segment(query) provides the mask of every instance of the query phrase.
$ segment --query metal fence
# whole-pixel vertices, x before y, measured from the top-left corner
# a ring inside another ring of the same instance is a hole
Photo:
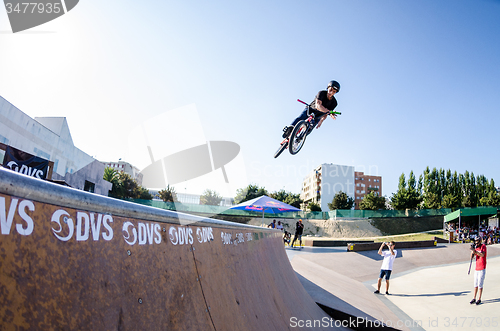
[[[400,210],[335,210],[327,212],[310,212],[306,211],[282,213],[278,214],[265,214],[265,218],[294,218],[317,219],[324,219],[322,220],[341,218],[350,218],[354,219],[369,218],[415,217],[442,216],[449,214],[452,210],[450,209],[424,209],[422,210],[408,210],[404,211]],[[262,214],[258,212],[227,209],[229,207],[205,205],[182,203],[165,202],[157,200],[149,200],[131,199],[132,202],[163,209],[172,210],[189,213],[212,214],[217,214],[233,216],[262,217]]]

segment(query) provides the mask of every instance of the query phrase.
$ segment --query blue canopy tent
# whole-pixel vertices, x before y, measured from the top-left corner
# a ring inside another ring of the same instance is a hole
[[[264,213],[270,213],[274,214],[286,212],[301,211],[301,209],[292,206],[264,195],[254,199],[243,202],[237,205],[230,208],[230,209],[251,211],[262,212],[262,225],[264,225]]]

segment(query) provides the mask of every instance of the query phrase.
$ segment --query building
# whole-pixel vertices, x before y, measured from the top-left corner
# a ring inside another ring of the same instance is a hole
[[[374,192],[378,196],[382,196],[382,177],[380,176],[365,175],[363,172],[355,172],[355,177],[354,181],[355,185],[355,209],[359,209],[359,204],[367,193]]]
[[[331,164],[322,164],[309,173],[309,174],[304,180],[300,196],[303,201],[302,209],[306,208],[309,203],[317,203],[323,211],[329,211],[328,204],[332,202],[335,195],[341,191],[354,199],[354,167],[350,166]]]
[[[180,193],[176,192],[177,200],[178,202],[188,204],[195,204],[199,205],[200,204],[201,196],[200,194]],[[230,197],[222,197],[222,199],[219,205],[225,207],[229,207],[234,205],[234,198]],[[159,199],[159,190],[151,189],[148,191],[153,195],[154,199],[160,200]]]
[[[177,197],[179,202],[183,203],[192,204],[200,204],[200,200],[202,195],[197,194],[181,193],[177,193]],[[228,197],[222,197],[222,199],[219,205],[219,206],[228,207],[234,205],[234,198]]]
[[[48,161],[50,169],[42,179],[63,183],[74,188],[107,196],[112,187],[111,183],[103,180],[104,165],[89,155],[74,146],[67,121],[65,117],[43,117],[31,118],[16,107],[0,96],[0,163],[11,170],[31,174],[31,170],[21,171],[25,169],[31,169],[30,165],[17,166],[16,161],[10,161],[8,166],[4,162],[5,155],[11,157],[12,152],[18,155],[26,155],[30,157],[18,161],[27,163],[32,158]]]
[[[131,178],[135,179],[139,186],[142,186],[142,183],[143,175],[139,169],[131,164],[127,162],[121,161],[121,158],[119,161],[115,162],[102,162],[105,167],[109,167],[119,172],[124,172],[130,175],[132,177]]]

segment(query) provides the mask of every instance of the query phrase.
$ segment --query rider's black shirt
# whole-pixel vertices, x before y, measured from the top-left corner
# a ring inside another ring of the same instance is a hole
[[[303,230],[304,226],[303,224],[300,224],[300,222],[297,222],[296,225],[296,229],[295,234],[297,235],[301,235],[303,234]]]
[[[315,106],[315,100],[317,99],[321,101],[323,106],[329,110],[331,111],[335,109],[337,105],[337,101],[334,95],[331,100],[328,99],[326,90],[321,90],[323,91],[319,91],[315,99],[311,104],[314,104]],[[317,110],[313,107],[311,107],[315,110]]]

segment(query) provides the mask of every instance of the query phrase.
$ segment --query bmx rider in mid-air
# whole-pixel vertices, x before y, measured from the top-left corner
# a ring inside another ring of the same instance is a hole
[[[334,95],[340,91],[340,84],[336,81],[333,80],[328,83],[327,90],[320,90],[314,100],[310,106],[310,111],[315,113],[314,125],[318,129],[326,118],[328,113],[336,108],[337,105],[337,101]],[[308,107],[306,106],[304,110],[291,124],[284,127],[283,132],[283,138],[287,138],[291,133],[294,127],[299,121],[307,119],[308,115]],[[336,119],[336,114],[328,114],[334,119]]]

